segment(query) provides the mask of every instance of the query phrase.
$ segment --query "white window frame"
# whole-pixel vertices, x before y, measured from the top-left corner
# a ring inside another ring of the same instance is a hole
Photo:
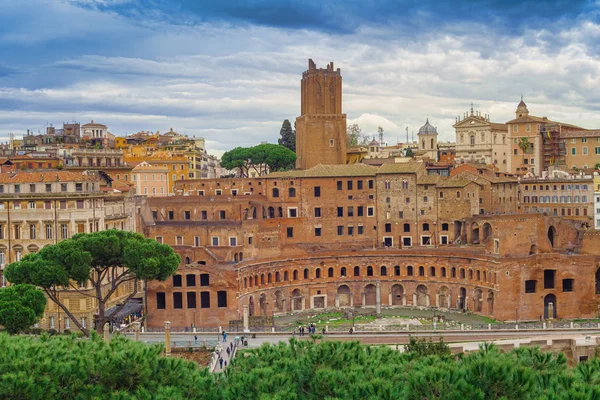
[[[441,245],[445,245],[449,244],[448,235],[440,235],[440,240],[439,244]],[[443,239],[447,240],[446,241],[446,243],[443,243]]]
[[[219,246],[219,238],[218,236],[215,236],[211,237],[211,246]],[[216,240],[216,244],[214,244],[215,242],[215,238]]]
[[[412,247],[412,236],[401,236],[402,243],[402,247]],[[409,245],[405,245],[404,242],[405,239],[409,239],[410,240],[410,244]]]
[[[432,237],[431,235],[420,235],[420,242],[421,246],[433,246]],[[429,244],[424,244],[424,238],[429,238]]]
[[[287,214],[288,218],[299,218],[298,207],[288,207],[287,210]],[[292,209],[293,210],[295,210],[296,214],[296,216],[295,217],[291,216]]]
[[[163,237],[161,236],[155,236],[155,241],[156,241],[161,244],[163,243]]]
[[[215,191],[215,195],[219,196],[222,195],[222,190],[220,189],[216,189]]]
[[[230,236],[229,239],[229,246],[232,247],[236,247],[238,242],[236,236]],[[236,243],[232,243],[232,241],[234,242]]]
[[[375,215],[375,207],[373,206],[367,206],[367,217],[374,217]]]

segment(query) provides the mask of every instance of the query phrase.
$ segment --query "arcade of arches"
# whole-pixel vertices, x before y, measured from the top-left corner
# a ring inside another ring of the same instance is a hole
[[[343,256],[274,261],[257,265],[248,264],[238,270],[239,307],[249,306],[250,315],[267,315],[311,309],[355,307],[375,307],[406,306],[462,310],[492,317],[499,320],[515,320],[515,308],[519,308],[519,320],[538,320],[542,318],[571,318],[582,314],[580,304],[586,295],[578,288],[589,284],[591,291],[600,295],[600,270],[593,259],[589,259],[590,280],[585,282],[566,269],[562,271],[557,267],[561,262],[551,255],[538,255],[535,261],[536,269],[523,268],[523,264],[491,257],[448,257],[399,254],[395,256],[352,257]],[[595,315],[597,310],[591,306],[588,314]],[[486,237],[484,227],[482,241]]]

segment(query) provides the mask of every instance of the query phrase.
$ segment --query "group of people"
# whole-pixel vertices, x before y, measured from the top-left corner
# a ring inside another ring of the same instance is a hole
[[[226,353],[227,351],[227,356],[230,358],[233,353],[236,346],[237,345],[233,343],[235,342],[231,342],[225,349]],[[224,360],[219,354],[219,364],[221,369],[226,368],[227,366],[227,360]],[[226,334],[227,333],[223,332],[224,337],[226,340]]]
[[[307,334],[315,334],[316,332],[316,325],[313,323],[306,327],[302,326],[301,325],[298,329],[299,336],[304,336],[305,332],[307,332]],[[324,335],[326,334],[326,330],[324,327],[322,330],[322,334]],[[292,335],[295,336],[296,334],[296,329],[292,330]]]

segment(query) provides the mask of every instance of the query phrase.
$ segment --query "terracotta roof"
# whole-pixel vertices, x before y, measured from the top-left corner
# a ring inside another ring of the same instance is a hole
[[[589,137],[600,137],[600,129],[598,130],[583,130],[563,131],[561,132],[560,137],[570,138]]]
[[[266,176],[267,178],[286,177],[339,177],[343,176],[347,177],[356,176],[375,176],[377,169],[373,167],[362,164],[351,164],[345,165],[341,164],[333,165],[326,165],[320,164],[307,170],[298,170],[272,173]]]
[[[507,124],[499,123],[491,123],[491,128],[494,130],[505,130],[505,132],[508,128]]]
[[[417,184],[424,185],[434,185],[438,183],[438,181],[442,178],[438,175],[426,175],[420,178],[419,177]]]
[[[443,180],[439,182],[438,181],[437,188],[452,188],[463,187],[467,185],[472,182],[472,181],[465,179],[446,179],[448,180]]]
[[[507,122],[505,123],[508,124],[519,123],[532,122],[550,124],[556,124],[560,125],[564,127],[572,128],[582,130],[586,129],[571,124],[550,120],[547,118],[538,117],[529,115],[520,117]]]
[[[29,172],[20,171],[15,173],[0,173],[0,183],[27,183],[50,182],[70,182],[93,181],[98,181],[99,177],[94,174],[87,174],[83,172],[59,171]]]
[[[378,169],[377,174],[391,174],[412,173],[416,173],[420,171],[425,169],[424,164],[417,162],[409,162],[405,163],[393,163],[384,164]]]

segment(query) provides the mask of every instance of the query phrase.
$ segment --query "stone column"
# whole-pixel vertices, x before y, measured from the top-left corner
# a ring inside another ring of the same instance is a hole
[[[430,307],[428,306],[430,306],[430,295],[428,294],[426,294],[426,306]]]
[[[301,298],[301,310],[304,311],[305,309],[305,298],[303,295]]]
[[[171,355],[170,331],[171,323],[170,321],[166,321],[164,322],[165,332],[165,356],[168,357]]]
[[[436,307],[440,307],[440,295],[436,293],[436,303],[435,301]]]
[[[402,305],[405,306],[407,305],[407,302],[406,293],[403,293],[402,296]]]
[[[354,296],[352,292],[350,295],[350,307],[354,307]]]
[[[548,319],[551,321],[553,319],[554,313],[554,306],[552,302],[549,302],[548,305]]]
[[[292,313],[294,310],[295,312],[295,302],[293,297],[290,298],[290,303]]]
[[[391,292],[390,292],[388,297],[389,303],[388,303],[391,307],[393,304],[393,297]]]
[[[451,306],[451,296],[449,293],[447,296],[447,308],[449,308],[450,310]]]
[[[366,294],[367,293],[363,292],[362,291],[361,296],[362,307],[365,307],[366,305]]]
[[[139,341],[140,339],[140,322],[134,322],[132,325],[134,332],[134,339],[135,341]]]
[[[104,340],[107,344],[110,340],[110,334],[109,330],[110,328],[109,323],[105,323],[103,328]]]
[[[413,293],[412,300],[412,306],[416,306],[417,304],[417,297],[416,293]]]
[[[286,308],[286,299],[284,298],[280,301],[282,301],[282,310],[284,310],[285,312]]]
[[[250,331],[249,330],[249,307],[248,305],[244,305],[243,308],[243,324],[244,332]]]
[[[381,293],[380,282],[377,282],[376,285],[376,313],[377,317],[379,317],[381,313]]]
[[[335,307],[338,308],[340,307],[340,301],[339,294],[336,294],[335,301]]]

